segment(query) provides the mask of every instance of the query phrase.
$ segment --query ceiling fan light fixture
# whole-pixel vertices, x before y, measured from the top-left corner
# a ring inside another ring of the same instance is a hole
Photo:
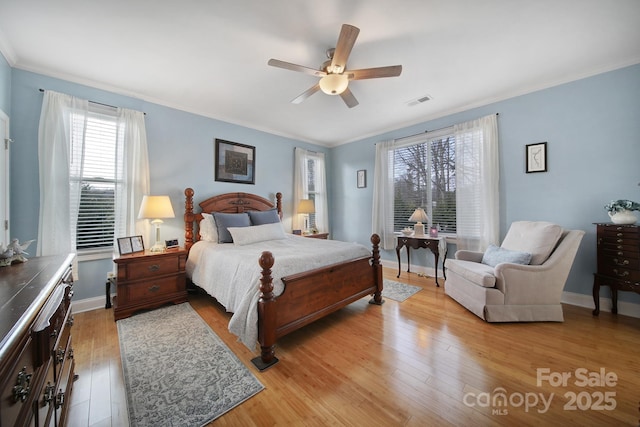
[[[319,84],[320,88],[325,94],[332,95],[338,95],[342,93],[347,89],[348,85],[348,76],[343,74],[328,74],[320,79]]]

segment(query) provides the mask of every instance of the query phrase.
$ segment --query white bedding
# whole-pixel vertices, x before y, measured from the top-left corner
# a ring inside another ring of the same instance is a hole
[[[286,239],[265,241],[242,246],[237,246],[232,243],[222,244],[200,241],[193,245],[190,251],[186,266],[187,275],[193,282],[215,298],[233,315],[229,324],[229,331],[238,336],[240,341],[254,352],[257,341],[257,304],[259,297],[259,282],[261,270],[258,263],[262,251],[269,251],[274,255],[275,261],[272,271],[274,290],[276,296],[281,294],[284,286],[280,278],[351,259],[370,256],[371,252],[367,247],[357,243],[350,243],[332,240],[312,239],[288,234]]]

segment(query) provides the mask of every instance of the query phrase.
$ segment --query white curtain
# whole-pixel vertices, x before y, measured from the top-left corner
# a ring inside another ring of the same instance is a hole
[[[76,228],[80,186],[70,187],[70,173],[82,170],[82,161],[71,153],[83,153],[84,134],[88,112],[88,101],[45,90],[39,125],[38,143],[40,195],[40,203],[38,237],[36,255],[41,256],[76,252]],[[75,208],[76,216],[71,213]],[[70,204],[74,200],[74,207]]]
[[[143,219],[136,218],[144,195],[149,195],[150,189],[148,154],[144,113],[127,109],[119,108],[117,112],[118,130],[116,165],[118,179],[115,190],[115,238],[124,236],[139,235],[149,238],[151,234],[149,222]],[[114,252],[117,252],[117,245],[114,240]]]
[[[498,244],[499,238],[499,166],[498,143],[497,116],[493,114],[489,116],[453,126],[456,142],[456,187],[457,249],[484,251],[489,244]]]
[[[376,144],[376,151],[374,172],[373,195],[372,232],[380,236],[383,249],[388,250],[395,248],[394,221],[394,191],[393,160],[395,145],[395,140],[388,140]]]
[[[310,198],[309,193],[308,178],[309,176],[308,163],[312,159],[315,163],[316,167],[314,179],[315,191],[314,201],[315,207],[315,222],[319,232],[328,232],[329,228],[325,162],[325,157],[324,153],[310,151],[296,146],[295,150],[294,173],[294,183],[293,216],[292,223],[293,229],[304,229],[304,219],[297,212],[298,205],[300,200]]]
[[[37,255],[41,256],[65,253],[76,252],[76,230],[80,199],[81,182],[70,177],[82,177],[85,133],[89,109],[89,101],[50,91],[45,91],[41,113],[38,140],[40,191],[40,204]],[[116,194],[115,198],[116,224],[115,237],[137,234],[142,234],[145,230],[145,222],[137,219],[137,214],[143,195],[149,194],[149,176],[146,134],[143,113],[124,109],[118,109],[117,174]]]

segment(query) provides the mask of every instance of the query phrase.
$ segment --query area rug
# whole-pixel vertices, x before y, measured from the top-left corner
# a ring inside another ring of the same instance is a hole
[[[383,287],[382,296],[399,302],[403,302],[404,301],[422,289],[421,287],[406,284],[394,281],[387,279],[383,279]]]
[[[230,350],[187,302],[140,314],[118,321],[117,326],[126,388],[130,427],[157,426],[201,426],[213,420],[261,391],[264,387],[249,370]]]

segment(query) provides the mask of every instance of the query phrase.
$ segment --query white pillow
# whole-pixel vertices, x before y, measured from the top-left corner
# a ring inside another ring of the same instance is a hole
[[[213,215],[208,213],[202,213],[203,218],[200,222],[199,229],[201,240],[211,242],[218,243],[218,236],[217,229]]]
[[[530,265],[540,265],[544,263],[553,251],[562,234],[562,229],[559,225],[542,221],[538,222],[530,221],[517,221],[512,223],[509,230],[502,243],[501,247],[506,249],[530,253],[532,255]]]
[[[227,227],[233,239],[233,243],[236,245],[245,245],[265,241],[286,239],[286,235],[283,228],[282,223],[273,223],[247,227]]]

